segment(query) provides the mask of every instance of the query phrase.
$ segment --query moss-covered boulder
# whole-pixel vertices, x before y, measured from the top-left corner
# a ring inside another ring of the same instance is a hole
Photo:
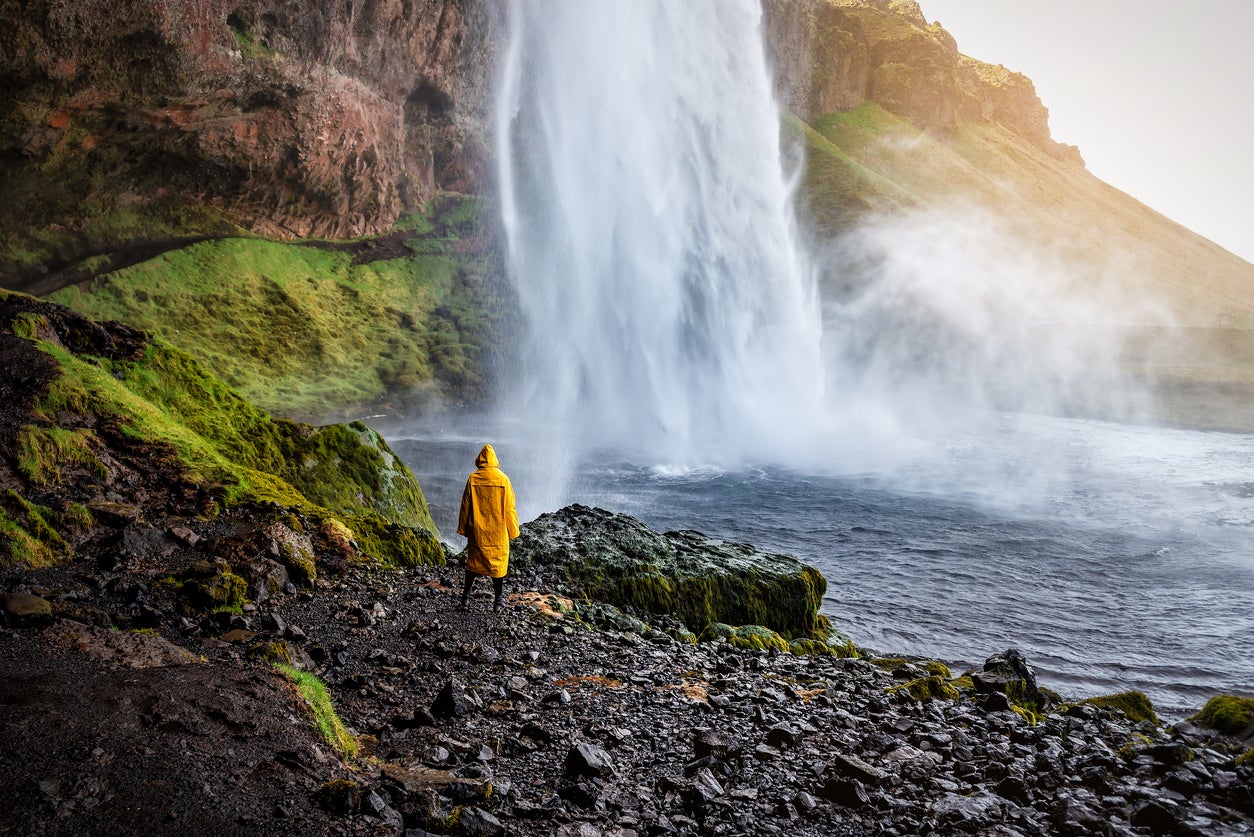
[[[1189,719],[1203,726],[1227,735],[1237,736],[1248,739],[1254,738],[1254,698],[1240,696],[1229,694],[1222,694],[1210,698],[1202,709]]]
[[[917,701],[924,702],[936,699],[953,701],[959,699],[959,689],[942,676],[938,674],[916,679],[890,687],[886,691],[891,694],[905,694]]]
[[[760,552],[746,544],[717,541],[693,531],[657,533],[632,517],[574,504],[524,525],[521,536],[511,546],[511,562],[517,573],[532,570],[549,574],[575,597],[585,597],[652,614],[676,614],[692,632],[700,634],[716,623],[765,626],[785,640],[796,638],[827,639],[832,631],[829,621],[818,612],[827,583],[818,570],[789,556]]]
[[[1093,697],[1080,700],[1080,704],[1093,706],[1101,708],[1112,708],[1121,710],[1130,721],[1137,723],[1147,720],[1157,726],[1161,725],[1152,702],[1143,692],[1133,690],[1115,694]]]
[[[417,480],[374,431],[360,423],[319,427],[275,419],[200,367],[191,357],[161,341],[118,323],[95,323],[65,307],[0,290],[0,357],[7,374],[0,377],[0,552],[0,562],[33,566],[65,560],[101,527],[126,525],[128,515],[104,515],[103,508],[127,509],[146,518],[211,516],[237,505],[296,510],[314,522],[333,519],[371,544],[367,554],[390,564],[439,563],[445,555]]]

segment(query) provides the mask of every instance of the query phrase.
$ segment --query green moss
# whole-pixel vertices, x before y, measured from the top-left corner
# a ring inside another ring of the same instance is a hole
[[[374,514],[348,516],[347,520],[362,554],[375,559],[388,566],[409,567],[424,565],[443,565],[446,561],[445,550],[438,538],[431,531],[395,525]]]
[[[287,664],[277,664],[276,668],[283,672],[292,682],[310,709],[313,717],[313,723],[328,743],[343,755],[351,757],[356,755],[358,747],[357,742],[349,732],[335,710],[325,683],[314,675],[296,669]]]
[[[887,688],[886,692],[892,694],[904,692],[916,700],[922,702],[934,699],[955,700],[959,699],[959,691],[941,675],[932,675]]]
[[[7,489],[0,496],[0,564],[15,566],[38,567],[50,566],[58,562],[68,551],[68,547],[61,535],[50,524],[48,518],[53,516],[51,510],[31,502],[13,489]]]
[[[364,520],[366,527],[397,526],[420,528],[436,534],[426,502],[414,477],[375,431],[360,423],[317,428],[272,418],[202,368],[185,353],[154,339],[136,359],[114,360],[77,355],[53,343],[38,344],[60,364],[62,375],[52,382],[38,409],[48,421],[61,414],[92,416],[134,441],[161,447],[193,481],[219,487],[226,505],[243,501],[270,502],[305,509],[317,519],[339,514]],[[93,437],[83,432],[30,426],[22,431],[24,471],[37,481],[52,481],[67,462],[80,464],[102,477],[106,473],[92,452]],[[413,543],[399,550],[412,561]],[[379,545],[374,554],[385,555],[394,550]]]
[[[282,414],[307,418],[359,414],[387,398],[394,407],[433,401],[481,402],[489,395],[486,365],[515,309],[512,293],[501,278],[495,255],[483,244],[469,254],[460,237],[487,241],[483,203],[477,199],[443,196],[432,202],[424,221],[427,231],[410,237],[423,251],[377,261],[361,261],[348,246],[319,247],[241,238],[201,242],[113,273],[88,287],[67,288],[50,297],[96,319],[120,320],[148,330],[187,351],[251,401]]]
[[[1249,748],[1234,761],[1237,766],[1254,766],[1254,748]]]
[[[224,571],[205,579],[198,579],[190,581],[184,585],[183,589],[197,605],[214,612],[241,612],[247,594],[247,582],[241,577],[228,571]]]
[[[281,640],[279,641],[265,642],[249,648],[246,655],[249,659],[270,664],[292,666],[291,648],[287,642]]]
[[[1210,698],[1201,711],[1189,718],[1201,725],[1227,735],[1237,735],[1254,724],[1254,698],[1242,697],[1229,694],[1222,694]]]
[[[969,691],[974,690],[974,682],[972,677],[968,675],[963,675],[950,680],[950,685],[961,691]]]
[[[952,680],[952,674],[948,666],[938,661],[928,661],[924,667],[928,674],[934,676],[938,676],[946,680]]]
[[[1031,726],[1035,726],[1045,717],[1044,713],[1032,705],[1028,705],[1012,702],[1010,708],[1013,712],[1021,717]]]
[[[790,649],[789,642],[775,632],[759,625],[747,625],[735,627],[722,623],[712,623],[701,636],[702,640],[724,639],[734,647],[748,650],[765,651],[771,649],[787,653]]]
[[[887,658],[876,657],[868,659],[868,662],[880,669],[891,672],[905,665],[910,662],[902,658]]]
[[[27,312],[23,312],[14,317],[11,323],[11,327],[15,336],[29,340],[36,339],[41,330],[47,330],[49,326],[46,318]]]
[[[278,56],[277,52],[259,40],[251,27],[236,14],[228,15],[228,24],[234,37],[237,46],[243,58],[247,61]]]
[[[1155,743],[1150,737],[1142,733],[1133,733],[1128,742],[1123,745],[1117,752],[1118,756],[1126,760],[1130,760],[1137,757],[1141,749],[1147,747],[1151,746]]]
[[[1120,693],[1083,699],[1077,703],[1099,707],[1120,709],[1132,722],[1150,721],[1156,726],[1162,725],[1149,698],[1142,692],[1134,690]]]
[[[38,487],[62,484],[64,471],[74,466],[82,467],[100,479],[107,478],[108,470],[100,461],[93,450],[94,435],[91,431],[27,425],[18,432],[18,471]]]

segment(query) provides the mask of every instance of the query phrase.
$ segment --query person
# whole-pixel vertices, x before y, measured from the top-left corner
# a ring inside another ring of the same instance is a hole
[[[510,479],[499,467],[499,461],[491,444],[485,444],[475,460],[476,470],[468,477],[461,501],[457,533],[467,538],[465,578],[459,609],[467,609],[472,585],[479,576],[486,576],[492,579],[494,591],[494,612],[499,612],[503,604],[503,590],[504,578],[508,570],[509,540],[519,536],[515,494]]]

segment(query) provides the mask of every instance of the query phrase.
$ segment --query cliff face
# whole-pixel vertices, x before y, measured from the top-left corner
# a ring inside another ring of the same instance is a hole
[[[1023,75],[961,55],[952,36],[938,25],[928,23],[914,0],[763,0],[765,40],[775,69],[778,94],[785,107],[808,122],[826,112],[847,111],[869,101],[927,131],[946,137],[964,123],[985,120],[999,122],[1056,158],[1081,162],[1077,148],[1053,142],[1048,129],[1048,111],[1038,99],[1032,82]]]
[[[437,190],[478,191],[486,180],[482,165],[491,52],[485,4],[471,0],[356,0],[312,5],[280,0],[198,0],[181,4],[152,0],[35,0],[0,13],[0,87],[9,92],[0,105],[0,166],[12,200],[5,213],[47,233],[25,260],[70,261],[108,243],[106,234],[80,236],[75,246],[47,242],[64,229],[126,225],[135,214],[148,215],[149,229],[240,225],[270,235],[349,237],[388,229],[403,209],[416,207]],[[181,205],[203,207],[190,225]]]

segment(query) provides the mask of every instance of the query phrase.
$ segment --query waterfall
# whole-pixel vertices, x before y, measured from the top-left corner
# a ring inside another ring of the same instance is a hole
[[[524,426],[547,434],[553,448],[615,448],[671,463],[731,465],[748,461],[777,461],[801,450],[809,427],[821,421],[823,400],[822,329],[814,275],[797,237],[790,182],[781,161],[780,118],[762,45],[759,0],[518,0],[507,7],[508,38],[503,51],[496,105],[498,174],[510,273],[518,292],[527,332],[505,376],[514,382],[502,400],[506,412]]]

